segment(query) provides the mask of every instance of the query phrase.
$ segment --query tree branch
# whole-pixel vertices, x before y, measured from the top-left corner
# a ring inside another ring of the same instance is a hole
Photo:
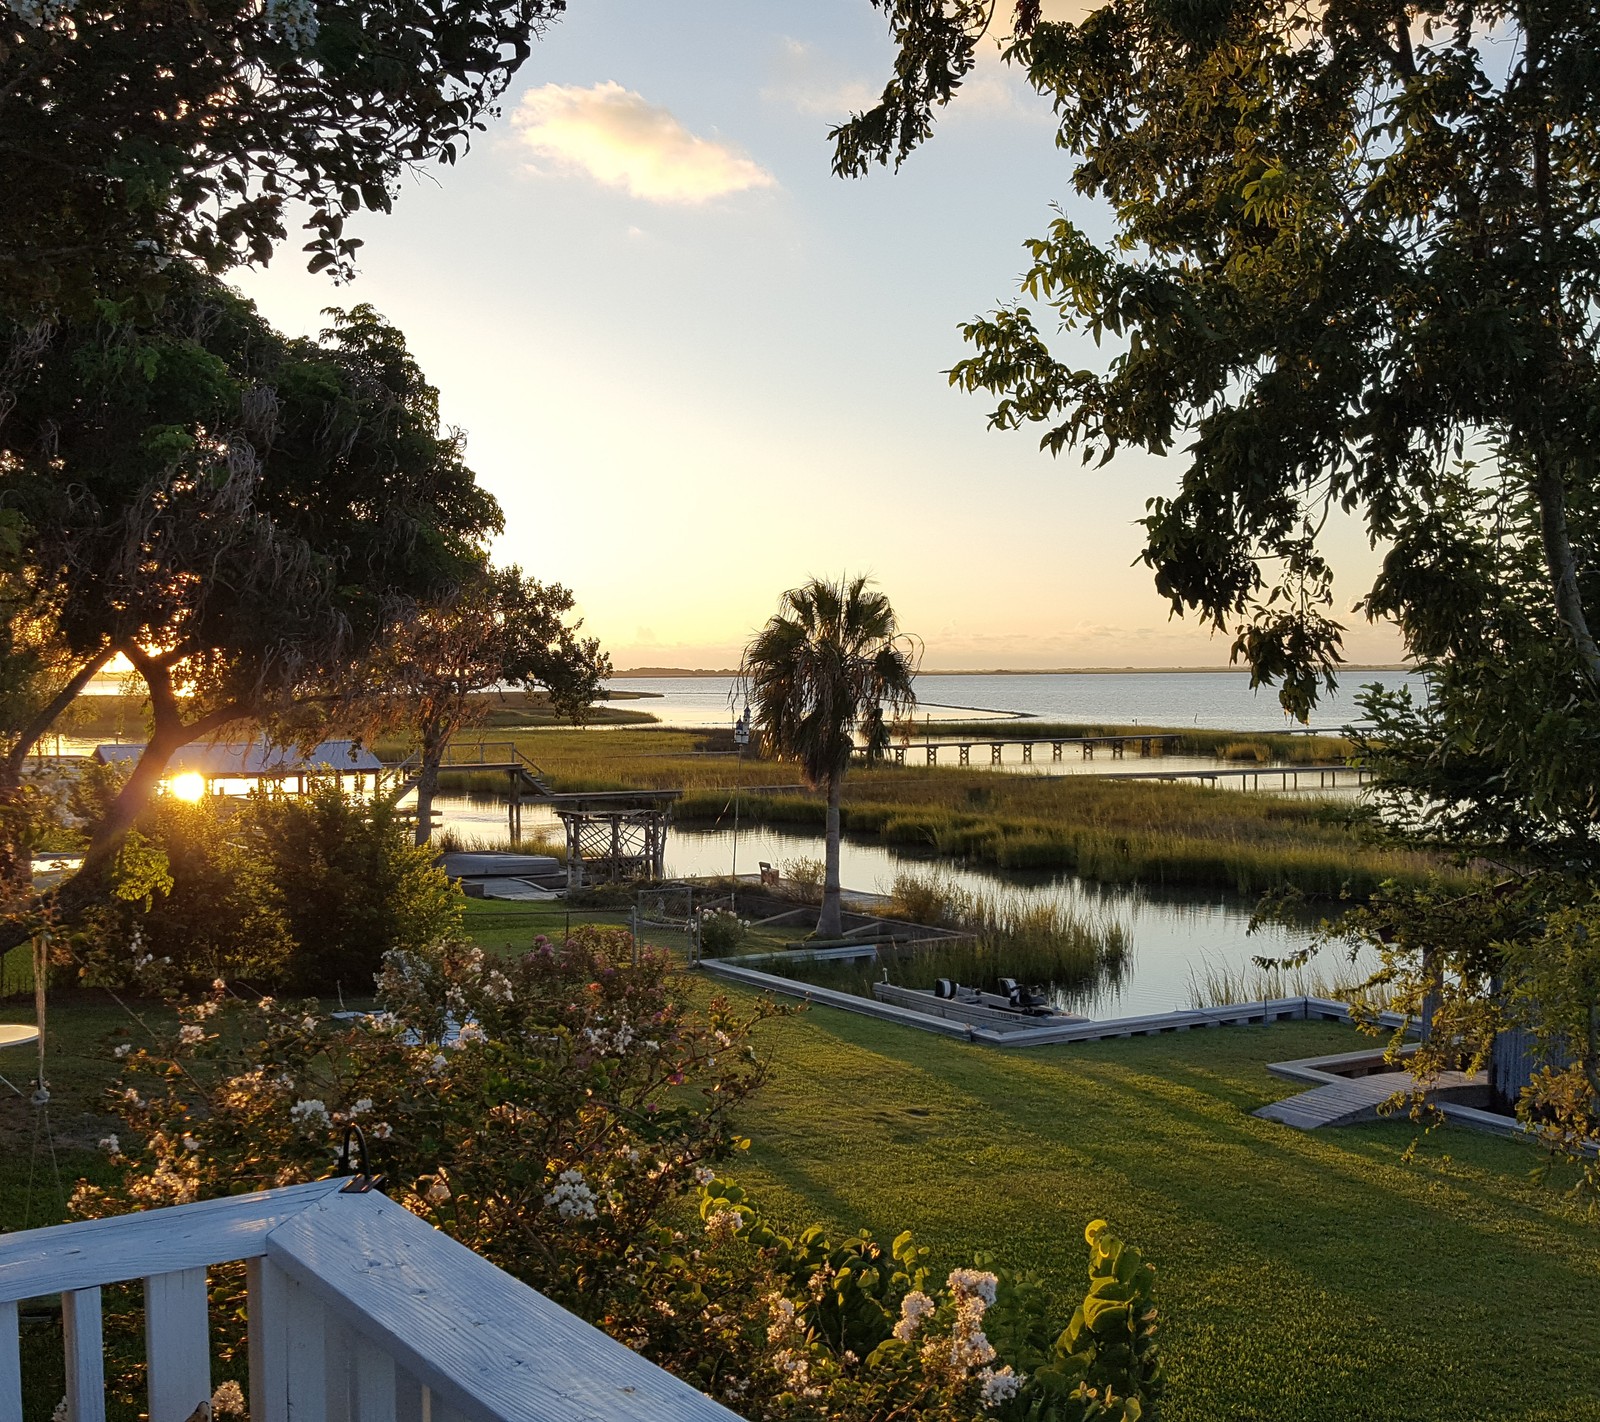
[[[1549,454],[1541,453],[1535,459],[1532,486],[1539,507],[1541,541],[1553,589],[1556,610],[1571,632],[1578,656],[1591,685],[1600,691],[1600,651],[1588,624],[1577,574],[1577,564],[1570,540],[1566,517],[1565,490],[1561,475]]]

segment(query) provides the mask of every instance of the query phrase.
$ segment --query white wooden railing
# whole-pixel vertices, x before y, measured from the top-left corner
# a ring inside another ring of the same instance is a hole
[[[105,1284],[144,1281],[149,1422],[185,1422],[212,1394],[206,1270],[233,1260],[248,1264],[249,1422],[681,1422],[736,1422],[734,1414],[632,1352],[376,1192],[343,1194],[344,1180],[330,1181],[0,1236],[0,1422],[23,1422],[17,1302],[59,1293],[63,1306],[68,1410],[71,1422],[105,1422],[100,1290]]]

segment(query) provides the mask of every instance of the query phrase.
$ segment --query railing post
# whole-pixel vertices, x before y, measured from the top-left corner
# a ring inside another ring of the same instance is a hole
[[[263,1257],[248,1260],[248,1332],[250,1399],[249,1415],[252,1422],[288,1422],[288,1360],[286,1302],[289,1281],[279,1268]]]
[[[65,1355],[67,1409],[69,1422],[106,1422],[103,1359],[101,1293],[99,1287],[67,1291],[62,1295]]]
[[[18,1307],[15,1302],[0,1303],[0,1422],[22,1422],[22,1405]]]
[[[151,1422],[186,1422],[201,1404],[209,1402],[212,1392],[211,1384],[206,1269],[197,1268],[145,1277],[145,1325],[148,1368],[148,1415]]]

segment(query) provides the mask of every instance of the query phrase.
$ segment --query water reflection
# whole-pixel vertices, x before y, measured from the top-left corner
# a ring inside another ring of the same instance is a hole
[[[957,885],[991,894],[1012,893],[1030,900],[1057,902],[1082,918],[1121,925],[1130,945],[1122,972],[1085,984],[1062,984],[1057,1001],[1062,1009],[1097,1018],[1166,1011],[1190,1006],[1191,977],[1211,970],[1249,975],[1253,956],[1281,957],[1305,945],[1310,934],[1306,928],[1276,924],[1248,933],[1253,901],[1225,893],[1095,884],[1067,874],[1022,874],[978,869],[880,844],[847,839],[841,849],[841,880],[848,889],[886,895],[901,871],[937,869]],[[666,848],[666,871],[674,877],[754,872],[763,861],[781,868],[788,862],[822,857],[822,839],[763,826],[711,831],[672,826]],[[447,826],[463,837],[505,835],[504,804],[447,796],[436,802]],[[549,810],[524,809],[524,837],[560,829]]]

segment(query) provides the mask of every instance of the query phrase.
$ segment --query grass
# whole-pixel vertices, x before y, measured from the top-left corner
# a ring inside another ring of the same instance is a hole
[[[1390,1007],[1395,994],[1387,985],[1367,986],[1367,975],[1353,968],[1332,974],[1309,964],[1286,969],[1263,967],[1256,963],[1247,968],[1230,968],[1205,960],[1199,967],[1190,967],[1189,998],[1191,1007],[1206,1008],[1292,997],[1310,996],[1365,1005],[1380,1010]]]
[[[843,824],[848,832],[971,862],[1011,869],[1066,870],[1097,881],[1214,888],[1252,894],[1287,885],[1330,899],[1346,889],[1363,896],[1388,877],[1416,883],[1433,873],[1458,874],[1443,858],[1369,846],[1347,822],[1349,807],[1321,800],[1258,795],[1191,784],[1003,773],[972,768],[880,766],[853,770],[844,783]],[[516,736],[519,747],[541,766],[561,791],[637,788],[681,788],[675,818],[687,823],[727,822],[736,795],[745,820],[820,832],[826,809],[817,793],[804,789],[793,766],[736,755],[726,749],[727,733],[661,729],[598,731],[548,730]],[[1225,749],[1233,733],[1208,733]],[[499,789],[498,777],[487,777],[484,790]],[[461,776],[456,788],[471,788],[471,777]],[[1310,738],[1279,737],[1296,746]]]
[[[1286,1024],[1012,1052],[975,1047],[819,1008],[763,1024],[758,1044],[774,1061],[769,1085],[742,1108],[739,1124],[753,1144],[734,1172],[782,1228],[818,1221],[836,1231],[913,1229],[942,1271],[984,1252],[1001,1265],[1036,1272],[1066,1310],[1082,1292],[1085,1223],[1105,1216],[1156,1264],[1169,1380],[1165,1422],[1332,1422],[1399,1417],[1411,1422],[1477,1422],[1484,1418],[1600,1422],[1593,1372],[1600,1344],[1596,1289],[1597,1227],[1556,1189],[1529,1181],[1529,1147],[1446,1127],[1406,1158],[1413,1131],[1401,1121],[1304,1134],[1248,1114],[1290,1089],[1264,1071],[1267,1061],[1350,1049],[1369,1040],[1333,1024]],[[65,1179],[104,1168],[93,1140],[113,1123],[99,1109],[115,1042],[140,1030],[116,1004],[96,992],[60,992],[53,1003],[49,1048]],[[566,915],[560,906],[470,903],[466,922],[479,943],[501,951],[527,946],[535,931],[559,931]],[[0,1224],[20,1226],[29,1159],[29,1108],[14,1098],[0,1105]],[[60,1355],[54,1337],[24,1340],[29,1360]],[[724,989],[691,977],[688,990],[699,1000]],[[58,1383],[42,1379],[37,1395],[52,1407]],[[26,1005],[9,1005],[0,1019],[29,1020]]]
[[[1005,1053],[961,1044],[824,1008],[762,1028],[776,1065],[770,1085],[744,1108],[740,1123],[754,1144],[737,1176],[786,1227],[817,1221],[842,1232],[868,1227],[884,1238],[910,1227],[945,1270],[981,1251],[1008,1267],[1034,1270],[1068,1308],[1085,1270],[1084,1224],[1105,1216],[1158,1266],[1169,1382],[1164,1422],[1340,1422],[1397,1417],[1412,1422],[1478,1422],[1482,1419],[1600,1419],[1594,1361],[1600,1346],[1596,1261],[1600,1234],[1558,1190],[1528,1181],[1535,1154],[1527,1146],[1447,1127],[1405,1160],[1414,1132],[1401,1121],[1305,1134],[1251,1117],[1251,1110],[1291,1090],[1265,1072],[1266,1061],[1353,1049],[1370,1040],[1333,1024],[1289,1024]]]

